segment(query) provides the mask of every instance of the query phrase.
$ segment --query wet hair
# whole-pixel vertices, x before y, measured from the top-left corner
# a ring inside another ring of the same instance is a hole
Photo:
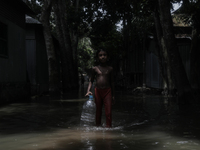
[[[98,59],[98,55],[101,51],[106,52],[108,57],[107,63],[109,66],[110,62],[110,57],[109,52],[105,49],[99,49],[96,51],[95,62],[94,64],[97,65],[99,64]]]
[[[109,57],[109,54],[107,50],[103,49],[98,49],[96,53],[96,60],[98,57],[98,55],[101,51],[106,52],[108,57]]]

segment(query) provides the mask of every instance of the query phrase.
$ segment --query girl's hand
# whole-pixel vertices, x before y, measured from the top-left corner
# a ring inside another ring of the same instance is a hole
[[[116,104],[115,103],[115,97],[113,95],[112,100],[112,105]]]
[[[90,92],[87,92],[85,96],[93,95],[93,93],[89,91]]]

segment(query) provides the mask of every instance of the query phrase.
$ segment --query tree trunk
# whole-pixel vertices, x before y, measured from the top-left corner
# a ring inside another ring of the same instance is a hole
[[[154,20],[156,29],[158,45],[159,45],[158,51],[158,55],[160,67],[161,72],[164,82],[164,90],[165,94],[172,95],[172,91],[174,91],[174,83],[172,77],[172,73],[171,73],[169,57],[167,51],[163,37],[162,27],[161,27],[159,14],[157,8],[155,8],[154,13]]]
[[[170,1],[162,0],[158,0],[159,4],[160,12],[161,23],[163,31],[163,35],[167,50],[167,51],[169,55],[171,67],[175,81],[175,84],[178,91],[179,100],[185,102],[193,98],[191,92],[191,87],[188,80],[183,64],[179,53],[178,48],[175,37],[173,31],[173,25],[170,10]]]
[[[50,15],[51,11],[52,5],[53,0],[44,0],[44,4],[42,8],[41,17],[41,19],[40,17],[44,29],[43,32],[44,32],[44,36],[46,47],[48,60],[49,78],[49,91],[51,94],[55,93],[59,93],[60,78],[59,77],[59,68],[57,62],[56,55],[53,42],[49,20]]]
[[[162,53],[164,60],[165,67],[165,71],[167,76],[166,76],[168,88],[168,95],[170,96],[175,94],[174,91],[175,87],[175,83],[174,79],[172,75],[173,75],[172,73],[171,64],[168,52],[166,46],[165,41],[164,43],[164,38],[162,37],[161,39]]]
[[[79,86],[79,82],[78,69],[78,57],[77,59],[78,54],[77,50],[78,44],[78,32],[76,31],[72,31],[71,35],[72,39],[72,45],[74,60],[74,72],[75,84],[74,82],[75,85],[73,86],[78,87]]]
[[[197,91],[199,90],[199,84],[198,79],[199,75],[197,74],[199,74],[198,69],[198,62],[197,60],[199,59],[197,53],[198,53],[197,49],[198,51],[198,39],[199,33],[197,29],[195,27],[192,32],[192,40],[190,52],[190,65],[191,71],[190,69],[191,74],[190,72],[191,85],[194,90]]]
[[[61,54],[60,56],[61,60],[62,80],[62,89],[64,93],[66,92],[68,92],[66,91],[70,89],[70,73],[68,65],[70,64],[69,60],[66,58],[68,58],[67,56],[67,52],[65,48],[65,43],[64,36],[63,34],[61,21],[62,17],[61,18],[62,13],[59,8],[59,2],[61,1],[56,1],[53,7],[54,9],[55,17],[56,27],[57,35],[60,47],[60,54]]]
[[[75,87],[78,87],[79,86],[79,82],[78,69],[78,57],[77,59],[78,55],[77,49],[78,47],[78,25],[80,25],[76,22],[78,22],[79,15],[78,17],[79,0],[76,0],[74,4],[75,5],[74,7],[76,8],[75,11],[76,20],[74,21],[76,21],[74,29],[70,29],[71,33],[72,45],[74,60],[74,73],[75,83]]]
[[[56,23],[57,33],[59,42],[61,46],[61,54],[62,72],[62,78],[63,92],[65,93],[70,90],[74,89],[76,87],[75,84],[76,81],[74,68],[73,51],[72,47],[70,34],[67,15],[66,1],[62,0],[57,0],[54,6]]]

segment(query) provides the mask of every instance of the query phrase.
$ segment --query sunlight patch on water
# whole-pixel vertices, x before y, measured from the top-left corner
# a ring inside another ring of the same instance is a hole
[[[60,101],[53,101],[46,104],[38,105],[40,104],[14,104],[0,108],[0,113],[1,121],[0,125],[1,129],[0,136],[0,149],[4,150],[120,150],[124,149],[145,150],[200,150],[200,142],[197,138],[198,135],[194,135],[194,131],[198,131],[198,125],[193,131],[192,124],[187,125],[187,121],[184,115],[182,120],[174,122],[176,118],[181,118],[175,112],[173,105],[171,104],[165,108],[163,101],[155,98],[143,100],[144,99],[134,99],[131,97],[127,97],[126,101],[119,102],[118,106],[114,106],[113,117],[113,128],[105,128],[105,115],[103,109],[102,122],[102,127],[91,126],[89,127],[80,127],[80,117],[83,103],[82,99],[75,99]],[[183,124],[183,120],[187,126],[180,126]],[[186,127],[189,125],[191,128]]]
[[[84,98],[80,99],[64,99],[56,100],[52,100],[50,101],[61,102],[77,102],[86,101],[87,99],[88,98]]]
[[[64,150],[64,149],[71,150],[89,150],[87,149],[96,150],[100,150],[105,149],[109,146],[109,150],[132,149],[137,150],[150,150],[148,149],[160,150],[164,149],[171,150],[194,150],[200,149],[200,142],[197,140],[188,140],[185,138],[176,137],[163,132],[156,132],[148,131],[144,132],[128,131],[120,130],[122,129],[117,127],[115,128],[91,127],[92,128],[88,127],[84,128],[78,128],[60,129],[56,129],[55,131],[48,133],[34,133],[20,134],[0,135],[0,149],[19,150],[51,150],[55,149]]]
[[[78,130],[83,131],[113,131],[123,129],[122,125],[120,128],[120,126],[118,127],[109,128],[103,127],[98,127],[94,126],[92,127],[82,127],[78,128]]]

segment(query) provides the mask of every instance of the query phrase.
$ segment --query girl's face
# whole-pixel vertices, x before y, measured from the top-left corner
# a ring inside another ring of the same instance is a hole
[[[101,64],[102,63],[106,63],[108,59],[107,53],[104,51],[100,51],[98,54],[98,58]]]

